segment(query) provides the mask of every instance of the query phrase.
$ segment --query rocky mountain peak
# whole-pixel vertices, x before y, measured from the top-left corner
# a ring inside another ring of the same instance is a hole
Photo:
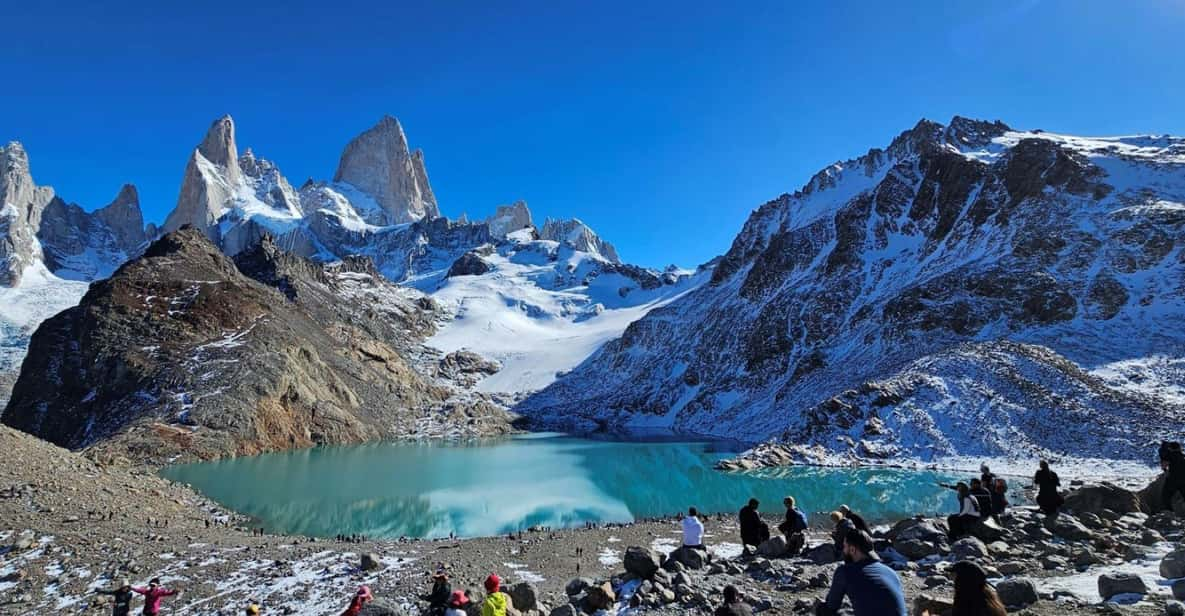
[[[347,145],[341,157],[334,181],[347,183],[375,199],[386,215],[390,224],[400,224],[441,215],[434,195],[429,184],[422,151],[411,152],[404,132],[398,121],[390,116],[384,116],[376,125],[360,134]]]
[[[20,143],[13,141],[0,149],[0,286],[15,286],[19,284],[25,269],[40,259],[40,248],[36,236],[44,209],[54,196],[52,188],[36,186],[31,175],[27,153]]]
[[[1008,125],[998,120],[991,122],[958,116],[954,116],[950,121],[945,132],[946,141],[952,145],[959,147],[981,148],[987,146],[994,138],[999,137],[1012,130]]]
[[[124,184],[114,200],[106,206],[95,211],[95,216],[110,228],[120,247],[129,252],[141,246],[147,238],[137,190],[133,184]]]
[[[490,229],[491,237],[504,237],[510,233],[533,226],[532,215],[525,201],[519,200],[509,205],[498,205],[493,216],[489,217],[486,222]]]
[[[559,242],[574,249],[598,255],[613,263],[620,263],[620,259],[614,246],[601,238],[587,225],[578,219],[557,219],[547,218],[543,228],[540,232],[540,239]]]
[[[197,150],[202,156],[212,163],[225,169],[227,179],[233,183],[238,179],[239,171],[237,148],[235,141],[235,128],[233,120],[230,115],[224,115],[212,124]]]

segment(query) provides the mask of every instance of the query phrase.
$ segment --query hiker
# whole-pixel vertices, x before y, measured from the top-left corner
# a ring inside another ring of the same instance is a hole
[[[993,487],[991,495],[992,511],[992,517],[999,523],[1006,512],[1009,504],[1006,497],[1007,489],[1006,481],[1002,478],[996,478]]]
[[[365,604],[373,600],[373,595],[368,586],[363,585],[358,588],[349,605],[342,616],[358,616]]]
[[[759,501],[753,497],[739,512],[740,531],[744,555],[749,553],[748,546],[758,546],[770,537],[768,526],[762,521],[758,512]]]
[[[444,611],[444,616],[467,616],[466,606],[471,602],[465,591],[459,590],[453,590],[448,602],[448,608]]]
[[[481,612],[481,616],[506,616],[508,603],[506,595],[500,592],[501,582],[500,578],[495,574],[490,574],[485,581],[484,585],[487,595],[482,605]]]
[[[1182,451],[1181,442],[1166,442],[1161,443],[1160,452],[1161,466],[1166,474],[1162,490],[1163,509],[1173,512],[1173,499],[1178,493],[1185,499],[1185,455]]]
[[[861,516],[853,512],[848,505],[844,504],[839,507],[839,511],[844,514],[845,519],[851,520],[851,521],[856,529],[871,534],[871,531],[866,522]]]
[[[980,479],[972,479],[970,484],[969,493],[976,501],[979,511],[980,519],[988,519],[992,514],[993,509],[992,504],[992,497],[987,485],[983,484]]]
[[[704,526],[698,515],[698,511],[694,506],[688,509],[688,515],[682,520],[683,546],[689,548],[700,550],[704,550],[703,540],[704,532]]]
[[[950,569],[954,574],[954,603],[952,614],[958,615],[981,616],[1006,616],[1005,607],[993,587],[987,583],[987,575],[983,568],[974,562],[965,560],[954,563]]]
[[[131,603],[133,599],[133,592],[130,582],[125,578],[119,587],[112,590],[100,590],[96,592],[101,595],[113,596],[112,616],[129,616],[131,609]]]
[[[854,523],[845,517],[841,511],[833,511],[830,515],[831,520],[835,525],[832,535],[834,543],[836,557],[839,558],[843,553],[843,544],[848,532],[852,530],[856,530]]]
[[[145,603],[142,613],[146,616],[157,616],[160,612],[161,605],[163,598],[171,596],[178,595],[181,591],[166,589],[161,585],[159,578],[154,578],[150,580],[148,587],[133,587],[131,590],[136,593],[144,596]]]
[[[795,499],[791,496],[786,496],[783,501],[786,511],[784,521],[778,526],[778,530],[782,532],[786,540],[789,555],[796,555],[800,553],[805,545],[805,532],[808,526],[805,514],[797,508]]]
[[[723,603],[714,611],[714,616],[752,616],[753,612],[749,605],[742,601],[738,589],[732,585],[727,585],[723,590]]]
[[[435,571],[432,576],[433,584],[430,594],[424,597],[429,603],[429,613],[435,616],[441,616],[447,610],[452,591],[445,565],[442,563],[438,563]]]
[[[959,512],[948,517],[949,537],[952,542],[965,535],[980,518],[979,502],[970,494],[970,490],[966,483],[960,482],[954,487],[944,484],[939,484],[940,486],[953,489],[957,492]]]
[[[905,600],[900,579],[892,569],[882,563],[873,549],[873,540],[866,532],[852,529],[843,539],[843,564],[838,567],[832,579],[832,583],[824,601],[816,605],[816,615],[821,616],[832,616],[839,613],[845,597],[850,601],[855,616],[906,616]]]
[[[1055,516],[1064,501],[1058,491],[1060,480],[1057,474],[1051,470],[1048,461],[1042,460],[1039,464],[1039,469],[1034,478],[1034,483],[1038,488],[1038,494],[1036,500],[1040,510],[1048,516]]]
[[[990,490],[995,485],[996,475],[990,471],[989,467],[986,462],[981,464],[980,470],[981,472],[980,480],[983,487]]]

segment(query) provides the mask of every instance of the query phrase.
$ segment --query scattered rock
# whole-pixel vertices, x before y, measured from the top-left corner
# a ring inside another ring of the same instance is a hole
[[[623,562],[626,572],[633,574],[642,579],[650,579],[660,567],[661,563],[661,558],[652,550],[644,547],[632,546],[625,551]]]
[[[512,586],[508,589],[507,593],[510,597],[515,608],[521,611],[526,611],[538,609],[538,599],[539,593],[537,588],[531,582],[523,581]]]
[[[1172,593],[1175,599],[1181,600],[1185,600],[1185,579],[1177,580],[1172,583],[1171,588]]]
[[[1093,533],[1080,522],[1072,516],[1063,513],[1056,516],[1047,517],[1044,522],[1045,527],[1054,534],[1064,539],[1077,541],[1084,540],[1089,540],[1093,538]]]
[[[1178,548],[1164,557],[1159,566],[1159,572],[1162,577],[1172,580],[1174,579],[1185,578],[1185,548]]]
[[[397,605],[384,599],[377,598],[365,605],[359,613],[359,616],[404,616],[405,612]]]
[[[381,568],[381,563],[377,555],[373,553],[363,553],[361,556],[360,566],[363,571],[372,571]]]
[[[1165,607],[1165,612],[1166,616],[1185,616],[1185,605],[1178,601],[1171,600],[1166,602]]]
[[[565,587],[565,594],[570,597],[578,595],[596,583],[592,579],[585,577],[577,577],[568,582]]]
[[[1101,575],[1098,579],[1098,586],[1099,594],[1105,601],[1119,594],[1146,594],[1148,590],[1146,584],[1140,576],[1127,573],[1112,573]]]
[[[1122,513],[1131,513],[1144,511],[1144,507],[1138,494],[1110,483],[1105,483],[1087,486],[1071,492],[1065,499],[1064,508],[1077,513],[1088,513],[1097,514],[1104,510]]]
[[[569,604],[565,604],[555,608],[550,611],[549,616],[578,616],[578,612],[575,607]]]
[[[956,560],[983,559],[988,557],[988,550],[984,543],[976,537],[964,537],[954,542],[951,546],[951,552],[955,556]]]
[[[703,569],[708,563],[709,558],[708,553],[704,550],[694,549],[687,546],[682,546],[671,553],[668,560],[681,564],[687,568],[696,570]]]
[[[757,548],[757,553],[768,558],[780,558],[784,556],[788,553],[789,547],[784,537],[780,535],[776,535],[761,543]]]
[[[951,616],[953,609],[953,600],[924,593],[922,593],[914,600],[914,614],[920,614],[927,612],[932,616]]]
[[[609,581],[604,583],[587,588],[584,603],[585,611],[590,613],[600,610],[606,610],[612,607],[616,600],[616,596]]]
[[[996,590],[1002,602],[1007,606],[1015,606],[1020,607],[1029,605],[1038,601],[1039,597],[1036,585],[1033,581],[1025,578],[1014,578],[1001,581],[996,586]]]

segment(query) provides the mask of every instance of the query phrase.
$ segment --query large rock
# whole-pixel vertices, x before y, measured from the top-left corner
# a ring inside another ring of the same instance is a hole
[[[565,604],[552,609],[547,616],[577,616],[579,612],[575,607],[569,604]]]
[[[669,554],[668,562],[677,562],[689,569],[699,570],[707,566],[709,559],[708,553],[704,550],[694,549],[687,546],[682,546]]]
[[[565,586],[565,594],[570,597],[576,596],[583,592],[595,584],[595,581],[590,578],[584,577],[578,577],[570,580]]]
[[[813,548],[805,552],[803,556],[808,559],[813,563],[817,565],[824,565],[833,563],[839,561],[834,545],[830,543],[824,543]]]
[[[404,616],[405,613],[400,606],[388,600],[380,598],[375,598],[374,600],[366,604],[359,613],[359,616]]]
[[[360,568],[364,571],[371,571],[376,570],[382,567],[381,562],[376,554],[372,553],[363,553],[360,558]]]
[[[1124,594],[1146,594],[1148,590],[1145,582],[1139,575],[1124,573],[1111,573],[1102,575],[1098,579],[1098,588],[1100,596],[1106,601],[1117,595]]]
[[[939,553],[940,549],[937,544],[927,541],[912,539],[897,539],[892,545],[895,550],[911,560],[918,560]]]
[[[648,548],[637,546],[631,546],[626,549],[623,560],[624,567],[627,573],[630,573],[642,579],[650,579],[661,566],[661,559],[658,554]]]
[[[1139,496],[1145,512],[1154,513],[1166,510],[1165,503],[1162,502],[1163,488],[1166,476],[1163,472],[1151,483],[1147,487],[1140,491]],[[1185,500],[1179,495],[1174,495],[1174,499],[1172,504],[1172,509],[1178,516],[1185,516]]]
[[[1047,529],[1059,537],[1069,540],[1082,541],[1092,539],[1094,535],[1088,528],[1071,515],[1063,513],[1055,516],[1045,518],[1044,524]]]
[[[892,541],[914,539],[926,541],[944,541],[948,535],[948,529],[945,521],[936,519],[918,518],[909,518],[897,522],[885,536]]]
[[[932,616],[951,616],[953,612],[953,600],[924,593],[918,595],[914,602],[914,614],[919,614],[928,613]]]
[[[989,554],[987,547],[982,541],[975,537],[964,537],[951,544],[950,549],[956,560],[977,560],[987,558]]]
[[[1162,577],[1172,580],[1176,579],[1185,578],[1185,548],[1178,548],[1164,557],[1161,562],[1159,568],[1159,572]]]
[[[42,212],[54,197],[53,188],[36,186],[31,175],[28,158],[23,146],[17,142],[12,142],[0,148],[0,287],[17,286],[21,281],[25,271],[39,261],[41,256],[41,247],[36,235],[40,227]]]
[[[789,547],[784,537],[780,535],[776,535],[761,543],[757,548],[757,553],[762,556],[769,558],[780,558],[786,555],[789,551]]]
[[[450,278],[461,276],[476,276],[484,274],[488,272],[492,269],[488,263],[479,255],[472,251],[465,253],[452,264],[446,276]]]
[[[1105,509],[1121,513],[1127,513],[1140,512],[1146,510],[1138,494],[1110,483],[1104,483],[1096,485],[1090,485],[1077,489],[1066,496],[1063,509],[1072,511],[1076,513],[1090,513],[1097,514]]]
[[[598,610],[606,610],[611,608],[614,604],[616,600],[616,595],[608,581],[601,584],[592,586],[586,589],[586,595],[584,601],[585,612],[592,613]]]
[[[1001,600],[1006,606],[1015,607],[1021,607],[1029,605],[1038,601],[1039,597],[1036,585],[1032,580],[1024,578],[1013,578],[1004,580],[996,584],[995,588]]]
[[[537,610],[539,593],[537,588],[531,583],[526,581],[522,581],[515,584],[508,589],[507,593],[510,597],[513,605],[519,611]]]
[[[988,519],[982,519],[973,524],[969,530],[970,535],[983,541],[989,543],[997,541],[1001,539],[1005,536],[1005,531],[999,524],[989,517]]]
[[[499,205],[496,209],[495,214],[486,220],[491,236],[502,238],[514,232],[533,227],[532,215],[525,202],[520,200],[511,205]]]

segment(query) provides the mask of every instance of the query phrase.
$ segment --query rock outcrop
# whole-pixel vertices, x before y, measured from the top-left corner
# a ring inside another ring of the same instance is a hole
[[[60,277],[78,280],[93,280],[110,275],[118,266],[141,252],[149,241],[135,187],[129,184],[123,186],[115,199],[108,205],[89,213],[77,205],[68,203],[57,197],[51,200],[42,213],[38,234],[42,250],[42,257],[47,268]]]
[[[398,121],[390,116],[384,116],[375,126],[359,135],[346,146],[334,177],[334,182],[344,182],[373,197],[387,215],[389,224],[399,224],[439,217],[440,213],[435,197],[428,182],[422,151],[410,152],[404,131]]]
[[[526,229],[530,229],[534,227],[531,213],[524,201],[519,200],[510,205],[499,205],[494,214],[485,221],[492,237],[505,238],[508,234]]]
[[[799,191],[781,196],[755,210],[713,272],[712,282],[645,316],[570,373],[517,407],[538,427],[582,431],[662,428],[759,442],[772,439],[847,460],[894,458],[927,461],[949,456],[1076,456],[1147,460],[1147,443],[1183,434],[1185,407],[1174,393],[1185,335],[1185,293],[1179,283],[1185,267],[1185,139],[1162,137],[1090,139],[1012,130],[1002,124],[956,118],[947,126],[924,120],[883,148],[821,170]],[[545,227],[542,238],[563,236]]]
[[[153,243],[141,257],[121,267],[111,278],[93,284],[80,304],[44,322],[33,336],[29,353],[1,421],[70,449],[91,447],[95,455],[158,462],[173,458],[210,458],[330,443],[348,443],[416,434],[495,433],[506,429],[506,416],[486,403],[455,401],[449,388],[432,384],[407,358],[433,327],[432,306],[417,293],[386,283],[365,259],[324,266],[285,253],[267,239],[231,261],[197,229],[184,228]]]
[[[184,226],[190,226],[203,232],[211,241],[219,242],[221,237],[216,224],[238,189],[241,181],[241,172],[239,168],[234,124],[231,116],[223,116],[212,124],[203,140],[191,154],[185,170],[177,203],[174,209],[165,220],[163,227],[165,233],[173,232]]]
[[[620,259],[616,250],[613,245],[600,238],[591,228],[578,219],[557,220],[548,218],[539,234],[540,239],[558,242],[577,250],[600,256],[613,263],[620,263]]]
[[[41,250],[36,235],[40,225],[43,210],[54,197],[53,188],[36,186],[31,175],[28,157],[22,145],[16,141],[0,148],[0,286],[18,286],[26,269],[41,260]]]

